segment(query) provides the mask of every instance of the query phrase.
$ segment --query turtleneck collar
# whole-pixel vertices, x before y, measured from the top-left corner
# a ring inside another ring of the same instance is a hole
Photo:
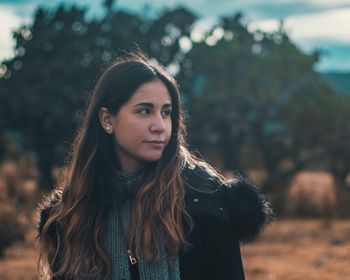
[[[117,169],[113,172],[112,185],[113,189],[116,193],[117,197],[123,200],[129,198],[135,198],[136,195],[139,189],[142,185],[144,181],[147,174],[147,170],[143,169],[137,172],[129,172],[118,169]]]

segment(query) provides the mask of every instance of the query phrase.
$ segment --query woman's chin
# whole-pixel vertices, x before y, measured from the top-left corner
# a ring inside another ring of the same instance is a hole
[[[159,160],[161,158],[162,154],[162,152],[152,152],[154,153],[150,153],[146,155],[143,157],[144,161],[150,162],[154,162]]]

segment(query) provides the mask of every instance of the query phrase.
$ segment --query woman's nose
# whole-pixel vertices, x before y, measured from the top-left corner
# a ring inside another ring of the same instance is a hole
[[[164,132],[166,127],[164,118],[163,117],[161,114],[157,114],[152,120],[150,127],[151,132]]]

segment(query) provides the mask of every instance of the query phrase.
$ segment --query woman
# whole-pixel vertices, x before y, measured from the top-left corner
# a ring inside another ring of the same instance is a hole
[[[41,219],[39,225],[39,239],[41,246],[41,275],[53,279],[139,279],[143,280],[160,279],[199,279],[228,279],[237,280],[244,279],[239,241],[255,238],[262,226],[271,219],[271,210],[263,195],[243,177],[228,181],[207,163],[191,154],[187,148],[184,140],[185,132],[178,86],[176,82],[164,69],[141,54],[133,53],[114,62],[102,75],[93,91],[81,126],[75,138],[64,178],[57,189],[52,192],[41,206]]]

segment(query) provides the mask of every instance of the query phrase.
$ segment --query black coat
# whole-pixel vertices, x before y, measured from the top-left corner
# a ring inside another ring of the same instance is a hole
[[[241,177],[236,178],[228,184],[222,185],[214,176],[210,174],[202,167],[196,166],[195,168],[185,167],[184,174],[186,193],[185,197],[186,209],[192,218],[193,227],[187,236],[187,240],[190,244],[186,250],[182,250],[179,254],[181,280],[244,280],[244,273],[240,250],[240,242],[254,239],[262,228],[272,217],[272,212],[265,198],[252,183]],[[47,219],[53,205],[42,208],[38,227],[39,233]]]
[[[189,250],[180,254],[180,271],[182,280],[244,280],[244,274],[240,250],[240,241],[248,241],[252,240],[257,236],[263,225],[270,221],[273,215],[268,203],[263,195],[259,192],[258,188],[244,178],[239,177],[225,185],[221,185],[217,179],[208,173],[202,167],[197,167],[193,169],[187,168],[185,172],[186,192],[186,204],[187,210],[193,220],[194,225],[193,229],[188,236],[188,240],[191,245]]]

